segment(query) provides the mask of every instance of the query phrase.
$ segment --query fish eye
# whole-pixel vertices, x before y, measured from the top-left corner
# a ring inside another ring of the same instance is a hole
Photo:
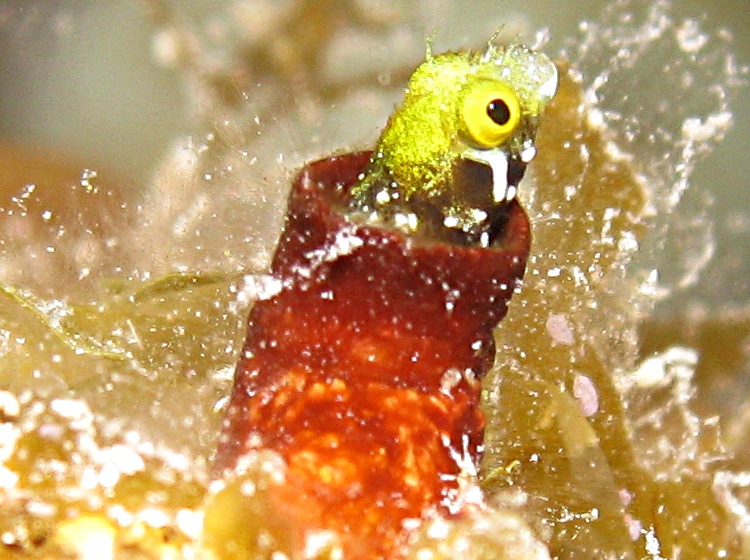
[[[484,80],[467,85],[463,97],[460,116],[465,133],[470,140],[482,148],[494,148],[503,143],[516,129],[520,120],[521,111],[519,102],[513,90],[508,86],[500,82],[488,80]]]

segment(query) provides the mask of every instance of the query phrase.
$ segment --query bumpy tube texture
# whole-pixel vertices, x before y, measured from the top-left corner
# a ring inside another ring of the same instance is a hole
[[[314,535],[327,534],[345,558],[396,558],[411,526],[430,512],[451,516],[461,514],[459,478],[479,463],[485,419],[479,409],[480,381],[494,359],[493,329],[503,317],[514,289],[522,276],[530,244],[530,227],[525,213],[515,200],[506,205],[500,231],[489,248],[416,240],[394,229],[358,222],[348,217],[349,193],[371,156],[366,152],[320,160],[305,167],[292,187],[286,224],[272,264],[272,272],[282,287],[276,295],[255,304],[248,319],[248,332],[238,367],[217,458],[217,472],[233,468],[244,454],[260,448],[275,450],[287,461],[286,482],[271,491],[274,507],[294,528],[301,547]]]

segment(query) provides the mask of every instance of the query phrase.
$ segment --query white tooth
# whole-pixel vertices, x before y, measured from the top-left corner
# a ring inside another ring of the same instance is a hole
[[[508,198],[508,185],[507,181],[508,163],[504,154],[497,154],[488,158],[488,162],[492,170],[493,180],[493,198],[496,203],[500,203],[506,201]]]
[[[508,168],[508,164],[507,155],[503,152],[488,152],[477,150],[473,150],[466,155],[475,161],[489,165],[492,171],[492,182],[493,180],[492,193],[494,202],[498,204],[512,199],[515,194],[515,187],[509,187],[507,180]],[[512,195],[509,189],[513,189]]]

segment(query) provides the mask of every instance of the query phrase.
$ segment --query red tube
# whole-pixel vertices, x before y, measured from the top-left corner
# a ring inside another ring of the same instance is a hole
[[[346,217],[347,193],[368,161],[368,152],[325,159],[306,166],[291,191],[287,222],[272,265],[273,274],[284,286],[276,296],[256,303],[249,316],[247,337],[236,372],[235,384],[224,423],[216,468],[232,468],[242,454],[258,448],[272,448],[288,462],[286,485],[274,491],[275,508],[298,531],[301,547],[312,531],[328,531],[342,548],[345,558],[395,558],[406,535],[404,520],[418,519],[431,510],[452,516],[460,510],[457,478],[466,462],[479,463],[485,419],[479,409],[480,381],[494,360],[493,328],[504,316],[514,288],[522,276],[531,242],[527,215],[516,202],[509,203],[503,229],[491,248],[466,247],[412,239],[394,230],[354,223]]]

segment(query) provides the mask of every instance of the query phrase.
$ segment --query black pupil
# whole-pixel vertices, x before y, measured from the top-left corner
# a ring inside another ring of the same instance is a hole
[[[510,110],[506,102],[501,99],[494,99],[487,104],[487,114],[496,124],[502,126],[507,124],[510,119]]]

